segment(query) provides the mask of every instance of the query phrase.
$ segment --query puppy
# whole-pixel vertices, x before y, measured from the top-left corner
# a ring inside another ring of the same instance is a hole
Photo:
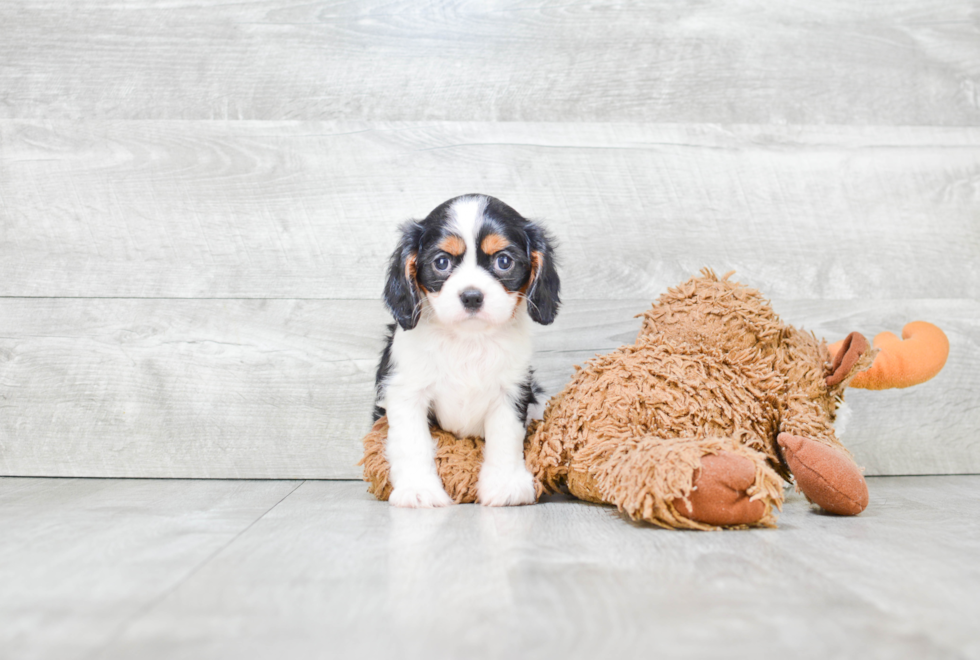
[[[411,221],[401,227],[401,239],[391,258],[383,299],[395,318],[377,370],[375,420],[386,414],[389,424],[386,451],[393,488],[388,501],[401,507],[434,507],[452,504],[437,474],[429,425],[434,424],[461,437],[478,436],[485,438],[484,460],[478,481],[478,502],[492,506],[530,504],[536,499],[533,478],[524,465],[523,446],[528,418],[540,418],[542,389],[536,384],[531,367],[530,323],[552,324],[560,304],[560,285],[551,238],[543,229],[494,197],[473,194],[453,198],[436,207],[423,221]]]

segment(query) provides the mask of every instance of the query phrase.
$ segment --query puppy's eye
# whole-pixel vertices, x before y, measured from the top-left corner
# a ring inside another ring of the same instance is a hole
[[[434,260],[433,265],[437,271],[444,272],[448,270],[451,264],[450,260],[446,255],[441,255]]]
[[[513,259],[509,255],[505,254],[501,254],[496,257],[495,262],[495,266],[498,270],[503,271],[508,271],[513,265]]]

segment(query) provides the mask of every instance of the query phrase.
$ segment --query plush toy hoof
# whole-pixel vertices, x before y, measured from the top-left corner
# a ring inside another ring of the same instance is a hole
[[[806,438],[781,432],[777,439],[787,463],[801,489],[808,499],[830,513],[841,515],[857,515],[867,507],[869,500],[867,485],[857,465],[845,454],[831,447]]]
[[[683,499],[674,499],[673,504],[679,514],[696,521],[717,526],[746,525],[757,523],[766,513],[765,503],[760,500],[751,501],[746,491],[755,483],[756,471],[754,464],[748,459],[729,452],[705,455],[701,459],[701,468],[696,474],[690,496],[690,505]]]

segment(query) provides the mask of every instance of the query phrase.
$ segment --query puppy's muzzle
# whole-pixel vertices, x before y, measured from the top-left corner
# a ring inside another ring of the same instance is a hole
[[[464,290],[460,294],[460,300],[466,310],[470,312],[474,312],[479,311],[482,305],[484,298],[482,291],[473,288]]]

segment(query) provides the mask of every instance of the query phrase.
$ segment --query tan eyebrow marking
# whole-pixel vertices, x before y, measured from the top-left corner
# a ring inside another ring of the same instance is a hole
[[[440,249],[453,256],[459,256],[463,254],[466,248],[465,243],[462,238],[456,235],[448,235],[436,246]]]
[[[481,241],[481,250],[488,255],[498,252],[505,249],[510,246],[510,242],[505,238],[498,234],[489,234]]]

